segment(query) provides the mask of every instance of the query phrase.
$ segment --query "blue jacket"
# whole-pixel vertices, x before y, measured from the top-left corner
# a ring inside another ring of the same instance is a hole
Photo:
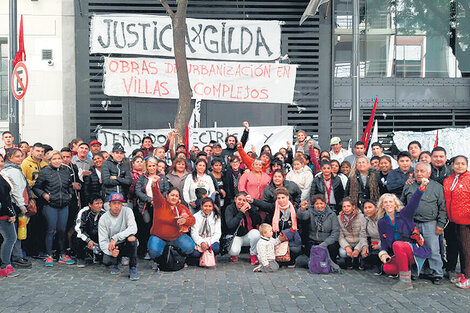
[[[407,180],[411,177],[413,172],[413,168],[410,168],[409,172],[404,173],[398,168],[391,171],[390,172],[387,177],[387,188],[390,193],[394,193],[399,198],[401,197],[404,186]]]

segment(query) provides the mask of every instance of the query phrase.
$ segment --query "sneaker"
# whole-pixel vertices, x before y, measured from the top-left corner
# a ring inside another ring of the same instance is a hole
[[[158,272],[159,270],[158,263],[154,261],[153,260],[151,267],[151,269],[156,271]]]
[[[433,277],[432,280],[431,280],[434,285],[442,285],[442,277]]]
[[[111,275],[119,275],[120,273],[119,265],[117,264],[113,265],[112,266],[110,272]]]
[[[456,286],[463,289],[470,289],[470,279],[468,279],[464,277],[463,279],[456,283]]]
[[[128,266],[129,264],[129,257],[122,257],[121,264],[123,266]]]
[[[465,276],[461,273],[459,274],[458,274],[450,278],[451,283],[455,284],[465,279]]]
[[[85,267],[87,263],[85,259],[77,259],[77,267],[79,268],[83,268]]]
[[[129,277],[131,281],[135,281],[139,280],[140,277],[136,268],[137,267],[133,267],[129,269]]]
[[[239,259],[238,256],[231,256],[230,258],[230,262],[238,262]]]
[[[146,260],[151,260],[151,258],[148,252],[147,252],[144,257],[143,259]]]
[[[8,274],[8,270],[5,268],[0,268],[0,277],[7,277]]]
[[[6,278],[7,277],[15,277],[19,275],[19,273],[15,270],[11,264],[10,264],[8,265],[7,265],[5,269],[7,272]]]
[[[70,258],[67,254],[63,254],[65,255],[61,255],[59,259],[58,263],[64,265],[64,264],[67,265],[71,265],[75,264],[75,261]]]
[[[253,270],[253,272],[261,272],[262,266],[263,265],[257,265]]]
[[[382,270],[381,266],[375,266],[374,271],[374,273],[373,274],[377,276],[383,275],[382,274]]]
[[[399,281],[390,288],[394,291],[395,291],[399,292],[413,289],[413,286],[410,280],[410,282],[405,282],[401,280]]]
[[[30,268],[32,267],[32,263],[28,260],[24,258],[12,258],[11,262],[12,264],[15,268]]]
[[[53,265],[53,259],[51,255],[50,255],[48,256],[47,256],[44,262],[44,266],[48,267],[52,267]]]
[[[257,256],[258,255],[250,255],[250,259],[251,265],[255,265],[259,264],[259,262]]]

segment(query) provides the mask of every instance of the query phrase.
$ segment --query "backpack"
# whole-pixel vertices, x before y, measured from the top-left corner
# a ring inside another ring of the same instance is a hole
[[[166,244],[163,252],[161,256],[157,258],[158,268],[162,271],[178,271],[185,267],[184,266],[186,258],[182,252],[177,248],[171,245]]]
[[[309,264],[308,262],[309,273],[314,274],[329,274],[332,270],[331,260],[329,254],[327,247],[317,245],[311,246]]]

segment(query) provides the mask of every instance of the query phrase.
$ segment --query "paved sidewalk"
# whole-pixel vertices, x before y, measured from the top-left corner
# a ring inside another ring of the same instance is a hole
[[[152,272],[150,262],[139,260],[140,282],[131,282],[127,277],[128,268],[125,268],[119,277],[109,275],[109,271],[104,266],[94,265],[83,268],[54,264],[54,268],[44,268],[41,262],[35,260],[32,269],[20,270],[21,275],[15,278],[0,278],[0,312],[170,312],[345,312],[470,312],[470,291],[461,290],[453,286],[447,279],[442,286],[435,286],[429,281],[421,280],[414,282],[415,289],[405,294],[394,292],[389,288],[397,281],[385,276],[377,277],[368,272],[350,271],[343,271],[343,274],[311,275],[304,269],[291,269],[283,268],[277,273],[253,273],[246,256],[237,264],[227,263],[227,257],[221,257],[217,269],[205,269],[194,267],[186,268],[178,272]]]

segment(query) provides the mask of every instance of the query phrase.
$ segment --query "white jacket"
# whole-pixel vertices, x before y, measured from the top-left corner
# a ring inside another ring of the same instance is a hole
[[[269,264],[269,261],[275,261],[275,246],[276,246],[281,243],[278,236],[277,240],[273,238],[268,238],[261,236],[257,243],[257,255],[258,259],[261,264],[261,265],[265,266]]]
[[[292,181],[293,182],[297,184],[301,191],[301,200],[309,200],[311,186],[313,181],[313,175],[311,170],[306,165],[299,170],[293,170],[286,174],[286,180]]]
[[[188,203],[196,201],[196,197],[195,190],[198,188],[205,188],[207,191],[209,196],[215,192],[215,189],[212,178],[209,175],[205,174],[201,177],[197,177],[195,182],[191,174],[186,177],[184,184],[183,191],[183,197],[185,202]]]
[[[214,213],[212,212],[208,215],[208,220],[211,233],[210,237],[204,238],[199,235],[204,225],[204,214],[201,210],[194,214],[195,224],[191,228],[191,236],[193,240],[196,244],[200,246],[204,242],[208,242],[209,246],[214,243],[219,242],[221,235],[221,217],[216,218]]]
[[[24,195],[26,191],[27,194],[27,190],[25,191],[27,187],[27,181],[19,165],[16,165],[7,163],[5,167],[3,168],[2,173],[9,178],[6,180],[9,181],[13,187],[10,192],[12,200],[19,208],[26,207],[30,204],[26,202]]]

